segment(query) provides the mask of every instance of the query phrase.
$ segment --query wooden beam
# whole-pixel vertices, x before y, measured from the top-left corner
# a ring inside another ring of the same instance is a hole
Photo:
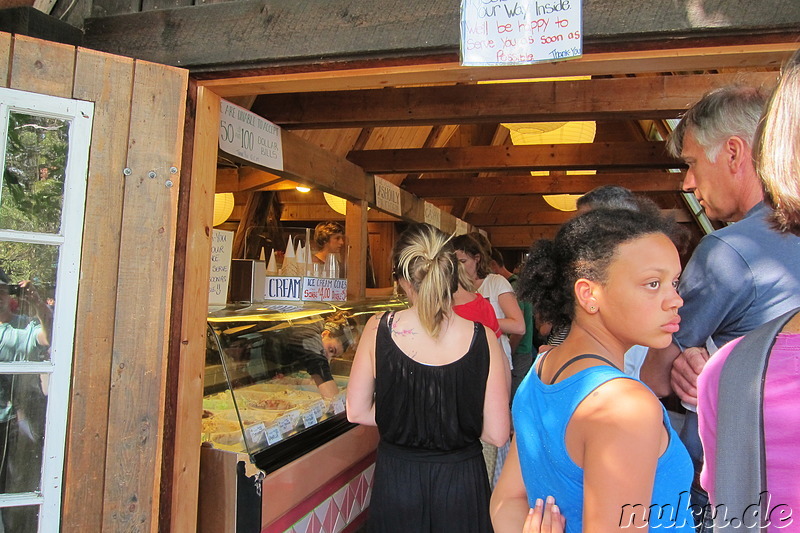
[[[675,118],[709,90],[736,82],[758,86],[774,86],[779,72],[744,72],[733,74],[716,74],[615,78],[573,81],[547,81],[532,83],[479,84],[427,87],[411,87],[348,91],[273,94],[258,96],[251,110],[286,128],[339,128],[402,125],[432,125],[474,123],[527,122],[581,120],[627,120]]]
[[[281,222],[308,222],[324,220],[345,221],[345,216],[338,213],[325,204],[284,204],[281,213]],[[402,220],[399,217],[371,208],[368,212],[368,220],[371,222],[397,222]]]
[[[87,19],[84,25],[86,47],[206,72],[254,69],[277,65],[322,64],[376,58],[399,59],[413,57],[445,56],[452,62],[458,61],[460,6],[451,0],[378,0],[354,3],[349,0],[298,0],[286,2],[252,0],[148,11],[140,13]],[[709,29],[707,23],[689,18],[682,2],[642,2],[638,0],[620,0],[611,3],[596,2],[584,9],[584,55],[598,52],[689,47],[704,39],[718,39],[740,47],[766,39],[796,42],[800,11],[793,1],[754,3],[747,0],[728,0],[725,4],[726,26]],[[543,64],[541,70],[561,71],[587,68],[575,65],[580,60]],[[541,67],[526,65],[519,69],[509,66],[498,67],[519,78],[529,77]],[[226,35],[225,47],[211,39],[207,35]],[[695,68],[686,65],[664,71]],[[469,67],[460,74],[470,79]]]
[[[512,170],[555,170],[610,169],[677,168],[684,167],[683,163],[671,157],[666,151],[664,142],[630,142],[626,143],[603,143],[527,146],[478,146],[462,148],[395,149],[354,151],[349,153],[347,159],[373,174],[452,171],[473,172]]]
[[[466,216],[465,220],[475,226],[483,228],[494,226],[535,226],[552,224],[560,225],[574,217],[576,212],[549,211],[537,212],[524,212],[517,210],[508,210],[501,213],[473,213]],[[692,222],[693,220],[684,209],[665,209],[661,211],[664,216],[674,216],[677,222]]]
[[[480,196],[489,193],[493,196],[511,196],[531,194],[555,194],[570,193],[577,194],[584,193],[600,185],[617,184],[634,191],[647,191],[672,192],[679,191],[684,177],[684,173],[671,173],[660,171],[634,173],[605,173],[589,175],[567,175],[536,177],[529,175],[505,176],[500,177],[424,178],[404,182],[403,187],[410,192],[422,198],[450,198]]]
[[[534,242],[541,239],[553,239],[559,229],[559,225],[537,225],[522,227],[517,226],[507,227],[494,227],[487,231],[489,239],[493,246],[500,248],[509,248],[526,249]]]

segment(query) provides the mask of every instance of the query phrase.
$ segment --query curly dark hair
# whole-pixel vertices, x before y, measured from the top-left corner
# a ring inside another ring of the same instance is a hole
[[[583,277],[603,284],[607,280],[608,270],[618,247],[622,244],[640,237],[656,233],[663,233],[674,242],[679,241],[683,231],[673,219],[652,211],[643,212],[626,209],[610,209],[600,208],[582,214],[570,220],[561,227],[553,241],[541,240],[532,245],[518,281],[517,294],[519,298],[531,302],[542,320],[559,326],[571,323],[575,315],[574,283]]]

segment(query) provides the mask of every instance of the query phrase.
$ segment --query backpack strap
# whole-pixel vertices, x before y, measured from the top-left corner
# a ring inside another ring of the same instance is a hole
[[[718,396],[715,487],[715,505],[724,504],[730,516],[735,516],[746,509],[755,510],[754,504],[761,504],[759,520],[753,520],[752,516],[743,517],[742,530],[750,532],[761,532],[762,521],[767,518],[766,498],[761,498],[761,493],[767,490],[763,417],[763,392],[770,353],[776,337],[786,324],[800,309],[797,308],[776,318],[744,336],[731,351],[721,369]]]

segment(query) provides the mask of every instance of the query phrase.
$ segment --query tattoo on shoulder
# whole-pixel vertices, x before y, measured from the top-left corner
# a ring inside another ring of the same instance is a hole
[[[417,333],[412,329],[401,328],[394,324],[392,326],[392,335],[396,337],[405,337],[417,335]]]

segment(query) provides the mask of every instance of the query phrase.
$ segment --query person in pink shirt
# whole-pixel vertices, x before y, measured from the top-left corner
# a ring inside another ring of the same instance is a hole
[[[796,457],[800,436],[800,409],[796,406],[800,394],[800,312],[789,320],[776,337],[770,352],[763,387],[762,407],[767,493],[760,496],[769,500],[758,502],[762,510],[761,522],[753,527],[772,532],[797,530],[794,519],[800,524],[800,464]],[[760,127],[754,149],[755,164],[764,189],[764,202],[775,210],[770,222],[776,231],[800,236],[800,50],[794,55],[785,68],[778,86],[769,103]],[[725,503],[715,491],[719,460],[718,423],[719,395],[725,385],[721,381],[722,370],[734,348],[745,336],[727,343],[710,358],[698,379],[698,409],[699,431],[706,461],[701,476],[701,484],[710,496],[710,511],[717,512]],[[744,509],[725,509],[728,514],[724,519],[738,518]],[[760,431],[758,427],[741,427],[740,432]],[[755,386],[762,379],[762,375],[752,375]],[[753,458],[735,457],[743,463]],[[715,527],[721,528],[725,525],[718,520]],[[761,491],[762,487],[755,487],[754,493]]]

